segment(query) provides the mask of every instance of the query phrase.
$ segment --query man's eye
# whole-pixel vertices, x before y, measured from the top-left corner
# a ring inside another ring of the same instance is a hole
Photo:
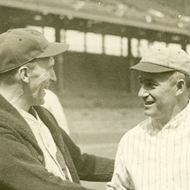
[[[139,83],[142,84],[144,82],[142,80],[138,79]]]
[[[152,87],[156,86],[156,84],[151,82],[149,82],[148,81],[147,86]]]

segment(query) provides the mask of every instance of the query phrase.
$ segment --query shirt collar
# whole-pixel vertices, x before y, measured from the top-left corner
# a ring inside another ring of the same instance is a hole
[[[15,106],[14,106],[21,115],[25,118],[27,118],[36,122],[38,119],[38,115],[34,108],[32,106],[29,110],[29,112],[24,111],[24,110],[19,108]]]
[[[182,120],[186,117],[188,112],[190,112],[190,104],[188,100],[188,103],[186,107],[174,117],[167,123],[165,124],[163,124],[163,122],[157,119],[155,119],[151,118],[151,122],[154,123],[152,124],[158,128],[163,129],[171,129],[171,128],[173,129],[179,126],[178,124],[180,120]]]

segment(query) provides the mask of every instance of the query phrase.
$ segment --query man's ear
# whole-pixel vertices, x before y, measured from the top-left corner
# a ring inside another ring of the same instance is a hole
[[[20,67],[19,70],[19,75],[22,80],[26,83],[29,83],[29,74],[28,69],[29,71],[28,67],[24,66],[22,67]]]
[[[185,85],[186,85],[184,80],[182,79],[181,79],[177,81],[176,85],[177,91],[176,90],[176,95],[179,95],[183,93],[185,89]]]

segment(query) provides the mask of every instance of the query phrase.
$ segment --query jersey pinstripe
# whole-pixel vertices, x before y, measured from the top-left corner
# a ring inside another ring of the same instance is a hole
[[[107,183],[107,190],[117,189],[118,190],[167,190],[190,190],[190,105],[189,105],[164,126],[157,120],[149,118],[125,134],[121,140],[117,151],[114,172],[111,182]]]

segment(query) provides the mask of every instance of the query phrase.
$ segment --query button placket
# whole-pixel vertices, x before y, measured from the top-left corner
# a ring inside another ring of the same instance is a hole
[[[161,158],[161,177],[162,181],[161,179],[162,183],[161,181],[162,184],[161,189],[165,190],[167,187],[166,181],[167,175],[167,143],[168,139],[167,138],[168,130],[164,129],[163,129],[162,133],[161,137],[162,135],[161,150],[161,156],[160,154]]]

